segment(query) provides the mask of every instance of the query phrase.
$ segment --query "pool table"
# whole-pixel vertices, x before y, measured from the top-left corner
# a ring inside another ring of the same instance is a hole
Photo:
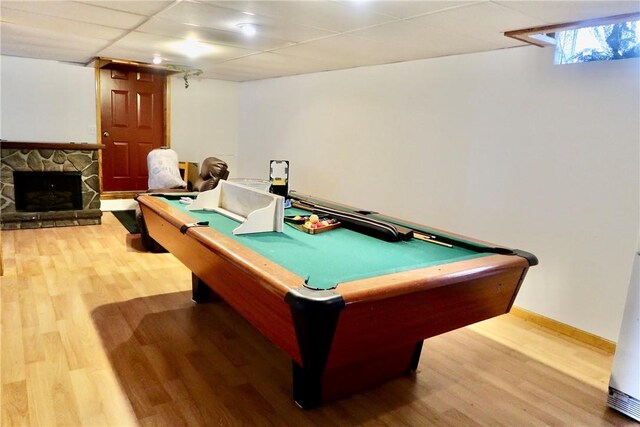
[[[538,264],[534,255],[520,250],[513,250],[375,213],[363,212],[373,217],[434,235],[453,245],[448,247],[419,240],[388,242],[345,228],[339,228],[320,234],[308,234],[286,224],[282,233],[270,232],[233,236],[237,222],[215,212],[189,211],[177,200],[160,195],[140,195],[138,199],[150,235],[192,271],[193,301],[198,302],[223,299],[292,359],[293,399],[302,408],[309,409],[416,370],[424,339],[509,312],[529,267]],[[292,192],[292,196],[354,211],[364,211]],[[305,211],[287,209],[284,215],[294,215]],[[193,226],[206,220],[208,225]]]

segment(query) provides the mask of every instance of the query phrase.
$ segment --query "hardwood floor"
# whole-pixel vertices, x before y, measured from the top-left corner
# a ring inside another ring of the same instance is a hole
[[[606,394],[612,355],[576,342],[510,314],[427,340],[417,374],[311,411],[299,410],[291,400],[291,361],[224,303],[194,305],[190,300],[190,272],[170,255],[137,251],[138,240],[124,229],[111,213],[105,213],[101,226],[90,226],[1,232],[4,266],[1,288],[1,422],[2,426],[27,425],[143,425],[175,426],[190,425],[391,426],[458,425],[565,425],[569,426],[634,425],[628,418],[606,407]]]

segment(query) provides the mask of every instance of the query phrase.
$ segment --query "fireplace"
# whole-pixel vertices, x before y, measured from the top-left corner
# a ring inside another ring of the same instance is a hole
[[[15,205],[16,211],[29,212],[63,211],[68,210],[82,210],[81,172],[36,172],[14,171]]]
[[[14,142],[0,140],[0,228],[4,230],[85,225],[96,225],[101,223],[99,166],[98,151],[105,147],[100,144],[68,143]]]

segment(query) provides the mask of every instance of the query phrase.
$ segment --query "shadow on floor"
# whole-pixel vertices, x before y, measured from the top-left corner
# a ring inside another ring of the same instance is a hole
[[[138,420],[143,424],[170,425],[359,425],[370,422],[380,425],[598,425],[608,424],[619,425],[628,422],[625,417],[606,408],[606,394],[468,329],[455,331],[427,340],[416,376],[400,378],[368,391],[309,411],[300,410],[293,402],[291,395],[291,360],[223,302],[196,305],[191,302],[189,291],[135,299],[103,306],[93,311],[92,316],[111,364]]]

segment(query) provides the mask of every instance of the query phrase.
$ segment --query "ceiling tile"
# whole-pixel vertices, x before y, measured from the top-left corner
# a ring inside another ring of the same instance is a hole
[[[137,31],[151,34],[167,36],[178,38],[193,38],[201,42],[234,46],[254,50],[267,50],[287,46],[293,44],[293,42],[269,38],[261,35],[254,37],[248,37],[238,32],[221,30],[203,27],[188,25],[158,18],[153,18],[138,28]]]
[[[472,0],[450,1],[405,1],[401,0],[395,1],[375,1],[367,2],[363,1],[339,0],[343,5],[351,9],[366,8],[370,11],[386,15],[397,18],[403,19],[428,13],[433,13],[437,11],[488,0]]]
[[[335,61],[291,56],[278,53],[265,52],[236,59],[224,62],[205,69],[205,75],[208,72],[230,72],[254,74],[258,73],[264,78],[278,76],[299,74],[313,72],[322,71],[340,68],[344,65]]]
[[[216,7],[210,4],[204,4],[189,0],[184,0],[171,8],[160,13],[156,17],[174,21],[180,23],[220,29],[234,29],[236,23],[242,22],[244,15],[240,12],[231,9]]]
[[[507,31],[536,26],[545,25],[544,21],[504,7],[494,3],[488,2],[448,10],[445,12],[426,15],[410,19],[411,23],[439,29],[444,34],[452,36],[458,35],[493,42],[502,41],[502,38],[507,38],[502,34]]]
[[[164,57],[173,58],[178,58],[179,62],[187,64],[197,64],[207,61],[217,62],[254,53],[257,51],[222,45],[210,44],[206,44],[211,50],[196,58],[189,58],[177,45],[185,40],[180,39],[137,32],[132,32],[127,35],[109,47],[106,51],[117,50],[129,50],[139,52],[147,52],[147,63],[156,52]]]
[[[139,15],[107,9],[87,4],[67,1],[19,1],[3,0],[1,4],[3,10],[8,9],[19,10],[36,14],[52,16],[64,19],[124,29],[132,29],[139,25],[145,18]]]
[[[42,30],[70,34],[79,37],[83,37],[107,40],[113,40],[126,34],[126,30],[100,25],[86,23],[77,21],[73,21],[56,17],[25,12],[18,10],[4,8],[2,11],[2,23],[9,23],[29,27],[34,27]],[[32,40],[35,45],[39,40]]]
[[[640,1],[622,1],[608,0],[606,1],[495,1],[501,6],[533,16],[549,24],[556,24],[612,16],[622,14],[640,12]],[[522,27],[514,29],[523,29],[528,27]]]
[[[258,80],[263,79],[280,77],[333,70],[342,68],[319,63],[310,68],[294,66],[284,66],[283,68],[257,67],[250,66],[246,63],[237,63],[233,60],[205,69],[203,76],[210,78],[222,78],[226,80],[241,81]],[[273,55],[270,53],[263,53],[255,56],[269,55]]]
[[[83,0],[78,2],[95,6],[99,6],[104,8],[126,12],[132,13],[149,17],[152,16],[161,10],[174,3],[174,0],[151,0],[141,1],[119,0],[114,1],[112,0]]]
[[[277,27],[262,22],[258,28],[258,34],[253,37],[247,37],[236,27],[224,29],[220,29],[195,25],[184,24],[169,20],[158,18],[152,18],[136,30],[143,32],[181,38],[191,37],[201,41],[224,44],[258,50],[267,50],[285,46],[293,43],[325,36],[329,34],[320,30],[310,29],[294,26],[285,26]]]
[[[96,56],[104,58],[116,59],[144,63],[151,63],[154,52],[150,53],[149,49],[132,48],[122,47],[110,46],[98,52]],[[195,65],[184,59],[184,57],[166,53],[161,55],[164,64],[177,64],[191,66],[195,67]]]
[[[391,17],[377,13],[365,7],[356,8],[340,2],[330,1],[219,1],[213,3],[219,6],[270,17],[281,19],[289,23],[318,28],[335,32],[343,32],[391,21],[395,19]],[[366,1],[361,3],[365,5]]]
[[[387,50],[380,48],[380,43],[374,40],[349,34],[343,34],[276,50],[275,53],[324,62],[332,65],[332,68],[346,68],[372,64],[377,62],[386,64],[389,60],[386,54]]]
[[[250,76],[245,76],[244,74],[240,74],[235,72],[230,72],[230,73],[210,71],[202,75],[201,78],[215,79],[218,80],[238,82],[254,80],[259,80],[261,77],[253,78]]]
[[[246,15],[237,10],[222,7],[218,7],[214,4],[204,4],[191,1],[183,1],[170,9],[158,14],[157,17],[183,24],[189,24],[200,27],[234,32],[241,34],[238,24],[245,23],[257,24],[259,33],[257,37],[261,36],[284,41],[297,42],[326,36],[334,33],[327,31],[286,22],[281,19],[276,19],[258,14],[252,16]]]
[[[439,56],[445,54],[449,48],[458,46],[462,44],[471,44],[472,48],[477,46],[476,40],[469,40],[465,38],[461,40],[460,36],[445,34],[440,30],[432,26],[421,25],[417,25],[407,21],[401,21],[357,31],[351,34],[362,36],[376,41],[379,49],[383,49],[391,52],[395,56],[407,55],[412,59],[422,54],[426,57],[430,57]]]
[[[5,55],[73,62],[86,63],[90,61],[100,49],[104,48],[107,41],[76,36],[58,32],[53,32],[42,29],[30,27],[25,27],[3,22],[0,28],[0,37],[2,41],[2,54]],[[39,43],[34,43],[35,39]]]

